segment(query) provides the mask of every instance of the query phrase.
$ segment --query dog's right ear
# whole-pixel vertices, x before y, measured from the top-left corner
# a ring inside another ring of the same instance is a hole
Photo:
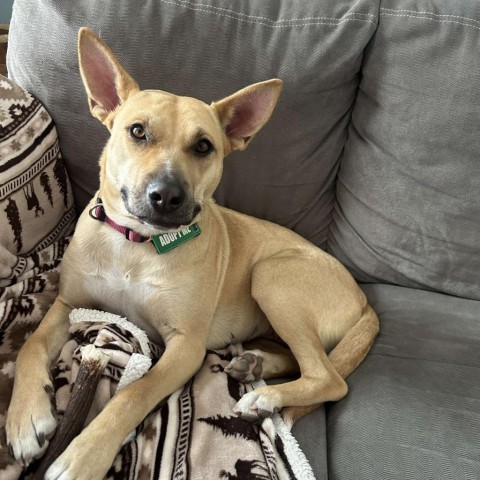
[[[80,71],[84,85],[88,95],[88,100],[91,113],[110,129],[113,123],[112,112],[133,93],[139,91],[138,85],[123,68],[109,47],[90,29],[84,27],[79,30],[78,41],[78,50]]]

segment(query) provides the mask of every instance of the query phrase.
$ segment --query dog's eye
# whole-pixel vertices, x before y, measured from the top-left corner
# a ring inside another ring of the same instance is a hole
[[[207,155],[213,151],[213,146],[211,142],[206,139],[202,139],[197,142],[197,143],[194,148],[195,153],[202,156],[206,156]]]
[[[139,140],[146,140],[146,135],[144,127],[140,124],[133,124],[129,129],[130,134],[134,139]]]

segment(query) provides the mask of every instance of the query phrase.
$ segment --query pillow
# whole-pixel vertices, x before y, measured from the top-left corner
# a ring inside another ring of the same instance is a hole
[[[480,299],[480,83],[475,75],[480,69],[480,3],[473,0],[452,1],[446,0],[427,1],[407,0],[389,0],[382,3],[380,25],[365,54],[361,82],[337,183],[337,200],[329,243],[329,250],[349,267],[358,280],[366,282],[387,282],[409,287],[428,289],[473,299]]]
[[[146,0],[139,2],[102,1],[100,9],[97,0],[86,0],[59,3],[55,0],[16,0],[10,29],[8,67],[11,76],[26,87],[48,106],[58,128],[78,207],[82,209],[98,187],[98,159],[108,131],[88,112],[87,100],[78,70],[76,48],[78,28],[88,26],[100,34],[141,87],[165,90],[179,95],[194,96],[208,103],[222,98],[249,84],[275,77],[284,79],[284,91],[271,120],[245,152],[233,154],[226,159],[223,180],[216,194],[218,202],[234,209],[288,226],[321,246],[326,241],[334,197],[334,182],[358,83],[363,50],[376,28],[378,6],[376,0],[284,0],[270,1],[204,0],[197,2],[182,0]]]
[[[0,285],[7,285],[27,271],[28,257],[45,249],[71,232],[75,216],[72,192],[59,147],[56,129],[50,116],[38,100],[7,78],[0,75],[0,226]]]

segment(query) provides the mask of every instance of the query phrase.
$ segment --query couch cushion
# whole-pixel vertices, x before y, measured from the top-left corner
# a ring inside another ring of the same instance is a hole
[[[58,127],[63,151],[72,180],[77,204],[83,207],[97,189],[98,157],[108,132],[87,112],[87,101],[78,71],[76,52],[77,29],[84,25],[96,30],[118,55],[127,69],[139,82],[142,88],[158,88],[182,95],[195,96],[207,102],[219,99],[251,83],[277,76],[285,81],[285,89],[273,118],[245,152],[228,157],[223,181],[217,193],[217,201],[230,207],[286,225],[320,245],[325,242],[333,204],[333,187],[339,159],[344,143],[352,105],[358,85],[358,76],[363,50],[376,28],[378,0],[285,0],[272,2],[204,0],[200,3],[181,0],[147,0],[139,2],[102,1],[100,9],[97,0],[86,0],[59,3],[55,0],[16,0],[10,31],[8,65],[10,75],[47,105]]]
[[[27,257],[43,250],[72,231],[75,216],[72,192],[59,147],[57,133],[52,119],[40,102],[9,79],[0,75],[0,226],[0,286],[7,285],[24,274],[29,268]]]
[[[329,243],[329,250],[348,266],[360,281],[393,283],[405,286],[431,289],[480,300],[480,252],[479,248],[480,228],[480,110],[480,83],[476,74],[480,69],[480,3],[475,0],[386,0],[381,3],[379,27],[366,50],[362,70],[362,78],[337,183],[337,200]]]
[[[368,357],[348,379],[350,390],[345,400],[327,406],[327,424],[329,456],[329,480],[370,480],[374,479],[409,480],[441,479],[470,480],[480,477],[480,357],[479,353],[480,337],[480,302],[429,292],[387,285],[368,285],[363,288],[380,318],[381,332]]]

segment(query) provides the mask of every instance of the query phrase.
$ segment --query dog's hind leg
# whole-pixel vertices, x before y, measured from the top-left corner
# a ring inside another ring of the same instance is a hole
[[[356,325],[349,330],[345,336],[332,351],[329,356],[329,359],[335,368],[344,379],[350,375],[364,359],[373,344],[379,330],[379,323],[378,318],[371,306],[367,305],[362,316]],[[291,426],[298,420],[322,405],[320,403],[303,407],[295,406],[283,408],[281,414],[287,425]]]
[[[304,406],[329,400],[340,400],[347,392],[347,385],[333,367],[324,351],[318,336],[312,336],[310,331],[309,344],[304,346],[303,350],[304,358],[298,349],[292,348],[293,352],[299,363],[301,375],[297,380],[277,385],[264,386],[244,395],[236,405],[234,411],[246,420],[254,421],[264,418],[288,405],[297,405]],[[300,339],[305,343],[308,335]],[[309,359],[306,363],[305,358]]]
[[[264,380],[296,375],[299,373],[299,367],[297,361],[288,347],[266,338],[258,338],[244,343],[245,351],[240,355],[234,358],[225,368],[225,372],[237,380],[243,383],[247,383],[262,379]]]
[[[322,340],[337,343],[362,317],[362,310],[366,304],[364,296],[349,275],[336,265],[333,260],[318,265],[314,258],[299,258],[294,255],[269,259],[256,265],[252,280],[252,295],[266,315],[276,333],[288,344],[300,367],[301,376],[295,381],[279,385],[261,387],[245,395],[235,406],[235,411],[245,419],[254,420],[264,417],[287,406],[307,407],[328,401],[335,401],[344,397],[349,389],[343,377],[361,361],[371,345],[368,341],[363,355],[347,348],[341,354],[339,349],[332,359],[328,357]],[[340,368],[346,366],[340,373],[334,363]]]

